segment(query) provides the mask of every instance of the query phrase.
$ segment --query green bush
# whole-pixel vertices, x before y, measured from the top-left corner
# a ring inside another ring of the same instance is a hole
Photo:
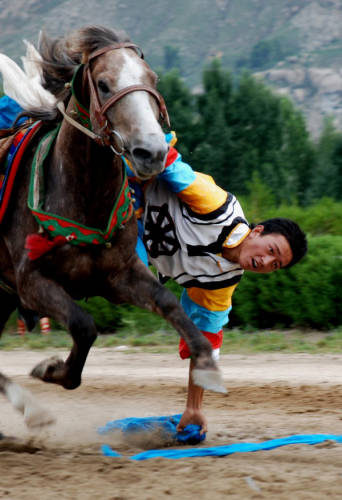
[[[122,315],[120,307],[111,303],[105,299],[101,297],[93,297],[86,300],[79,301],[79,305],[85,310],[93,317],[99,332],[112,332],[117,330],[122,324]]]
[[[231,325],[249,325],[260,328],[279,326],[299,326],[328,329],[342,324],[342,237],[326,235],[309,238],[309,251],[303,261],[292,268],[274,273],[263,275],[252,273],[245,274],[233,297],[233,310],[231,316]]]

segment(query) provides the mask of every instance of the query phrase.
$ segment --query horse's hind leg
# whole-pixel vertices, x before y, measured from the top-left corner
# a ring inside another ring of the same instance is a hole
[[[27,308],[54,319],[69,331],[74,341],[71,351],[66,361],[64,361],[56,357],[49,358],[40,363],[32,370],[31,375],[46,382],[55,383],[62,386],[67,389],[73,389],[79,386],[81,382],[81,375],[89,350],[97,336],[95,324],[91,316],[79,307],[71,298],[60,285],[53,281],[44,278],[37,270],[25,276],[25,279],[19,284],[18,282],[18,288],[23,305]]]
[[[130,267],[118,275],[109,276],[109,280],[112,292],[105,297],[114,302],[126,302],[157,313],[171,323],[188,344],[195,366],[192,375],[194,383],[204,388],[218,392],[226,392],[220,373],[212,357],[212,349],[209,342],[187,316],[176,297],[166,288],[161,285],[154,276],[137,257]]]
[[[24,415],[24,420],[27,426],[31,428],[44,426],[54,423],[54,417],[37,403],[30,392],[20,386],[4,375],[0,371],[0,392],[2,392],[14,407]]]

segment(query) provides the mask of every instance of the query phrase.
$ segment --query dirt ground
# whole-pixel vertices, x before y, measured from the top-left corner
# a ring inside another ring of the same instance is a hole
[[[212,500],[224,498],[237,499],[340,499],[342,495],[342,444],[330,441],[317,445],[291,445],[272,450],[235,454],[219,458],[209,457],[174,460],[155,459],[138,462],[130,460],[129,456],[159,444],[146,438],[138,442],[125,440],[118,433],[101,436],[96,430],[111,420],[122,418],[170,415],[182,412],[186,392],[187,364],[171,354],[126,353],[117,349],[93,349],[88,359],[81,388],[71,392],[28,378],[27,373],[40,360],[55,352],[0,351],[1,370],[32,391],[38,399],[56,415],[56,425],[35,434],[27,430],[20,415],[1,397],[0,430],[8,436],[16,436],[16,440],[5,439],[0,441],[0,499],[15,500],[41,499],[108,500],[179,498],[184,499],[196,498]],[[206,441],[201,446],[225,445],[244,442],[257,442],[299,434],[342,434],[342,407],[341,369],[342,355],[276,354],[247,355],[223,355],[220,364],[229,393],[225,395],[207,393],[205,398],[209,429]],[[104,442],[124,456],[119,458],[103,457],[99,448]]]

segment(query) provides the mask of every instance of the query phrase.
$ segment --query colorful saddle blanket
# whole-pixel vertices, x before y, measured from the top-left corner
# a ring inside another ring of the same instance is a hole
[[[24,152],[31,139],[35,133],[41,126],[41,122],[40,121],[19,130],[13,137],[7,154],[4,158],[0,158],[0,223],[2,222],[6,212],[12,191],[14,183],[21,159],[22,159]]]

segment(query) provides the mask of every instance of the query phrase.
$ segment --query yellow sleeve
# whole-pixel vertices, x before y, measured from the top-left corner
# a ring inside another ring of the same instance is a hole
[[[227,198],[227,192],[221,188],[216,184],[211,176],[199,172],[195,172],[196,178],[187,188],[177,193],[177,196],[193,211],[200,214],[207,214],[217,209],[223,205]]]

